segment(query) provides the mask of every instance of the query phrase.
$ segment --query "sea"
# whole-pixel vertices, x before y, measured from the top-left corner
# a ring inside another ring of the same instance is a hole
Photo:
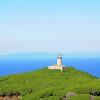
[[[0,59],[0,76],[5,76],[7,75],[20,73],[32,71],[47,67],[50,65],[56,64],[56,59],[52,58],[35,58],[37,59],[33,58],[27,59],[28,58],[22,59],[18,58],[16,59],[6,58],[8,59],[4,58],[6,59]],[[67,66],[71,66],[76,68],[80,70],[91,74],[99,78],[100,78],[100,58],[98,57],[86,57],[88,58],[82,57],[71,57],[67,58],[64,58],[62,62],[64,66],[65,64],[66,68]]]

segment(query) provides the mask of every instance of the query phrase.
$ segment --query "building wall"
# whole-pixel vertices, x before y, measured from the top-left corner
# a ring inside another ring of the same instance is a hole
[[[62,59],[57,59],[57,65],[62,65]]]
[[[49,66],[48,69],[58,69],[62,70],[63,68],[64,67],[59,65],[55,65],[53,66]]]

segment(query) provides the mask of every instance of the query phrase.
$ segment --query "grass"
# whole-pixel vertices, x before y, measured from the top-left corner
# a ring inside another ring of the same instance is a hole
[[[77,93],[77,96],[69,97],[69,100],[90,100],[89,99],[90,94],[89,96],[90,91],[94,90],[95,91],[99,91],[100,89],[100,80],[93,76],[89,74],[78,70],[72,67],[66,67],[62,73],[60,70],[50,70],[46,68],[38,70],[31,72],[24,73],[20,74],[11,75],[3,77],[0,77],[0,95],[4,94],[10,94],[12,92],[17,92],[21,93],[22,99],[23,100],[61,100],[59,99],[63,100],[64,95],[65,95],[69,92],[73,92]],[[100,100],[100,97],[95,97],[95,100]],[[78,99],[76,98],[80,98],[81,99]]]

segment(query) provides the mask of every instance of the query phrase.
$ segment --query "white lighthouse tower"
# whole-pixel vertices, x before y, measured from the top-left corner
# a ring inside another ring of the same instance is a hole
[[[60,69],[62,71],[64,67],[64,65],[62,65],[62,56],[60,54],[57,58],[57,64],[49,66],[48,65],[48,69]]]
[[[62,56],[60,54],[57,58],[57,65],[62,65]]]

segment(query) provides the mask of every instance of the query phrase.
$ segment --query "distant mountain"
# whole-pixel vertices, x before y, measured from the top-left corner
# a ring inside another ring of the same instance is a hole
[[[40,52],[35,52],[31,53],[17,53],[5,55],[0,55],[0,59],[7,58],[11,58],[14,59],[14,58],[18,59],[16,58],[20,59],[18,58],[25,59],[23,58],[27,59],[25,58],[29,59],[33,58],[31,59],[36,58],[34,59],[39,58],[54,58],[58,56],[60,54],[58,53],[54,53]],[[100,57],[100,53],[61,53],[61,54],[63,57],[64,58],[79,57]]]
[[[35,52],[33,53],[18,53],[5,55],[1,55],[0,58],[52,58],[57,56],[57,54],[55,53],[45,53],[39,52]]]
[[[50,70],[46,68],[38,70],[31,72],[24,73],[20,74],[13,75],[2,77],[0,77],[0,96],[1,98],[5,98],[7,96],[10,98],[14,95],[20,96],[22,99],[20,100],[90,100],[91,97],[92,99],[95,94],[95,100],[100,100],[100,96],[99,98],[100,92],[100,79],[98,79],[95,77],[89,74],[78,70],[72,67],[65,67],[62,73],[60,70]]]

